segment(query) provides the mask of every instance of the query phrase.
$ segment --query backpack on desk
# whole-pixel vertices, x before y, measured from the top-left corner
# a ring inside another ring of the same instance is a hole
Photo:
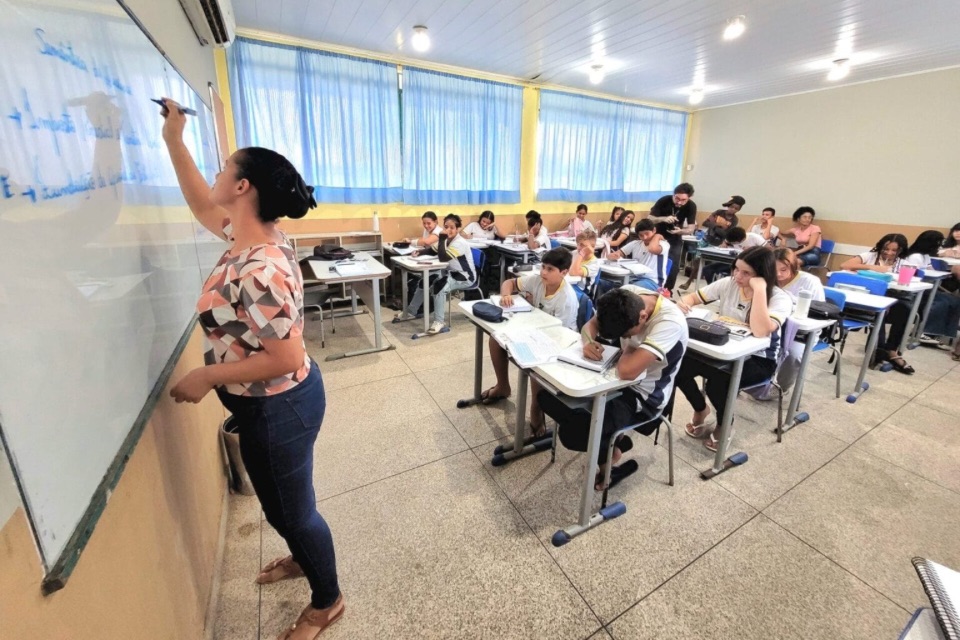
[[[350,251],[340,246],[326,245],[316,245],[313,251],[315,257],[321,260],[340,260],[352,258],[354,254]]]

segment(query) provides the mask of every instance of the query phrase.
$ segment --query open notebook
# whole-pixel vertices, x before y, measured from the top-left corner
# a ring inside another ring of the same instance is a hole
[[[911,560],[932,606],[938,622],[947,640],[960,640],[960,573],[937,563],[923,558],[916,557]]]
[[[533,310],[533,306],[520,294],[512,295],[512,300],[513,304],[509,307],[501,307],[505,310],[512,313],[519,312],[528,312]],[[490,300],[494,305],[501,306],[500,303],[501,296],[497,295],[491,295]]]
[[[579,341],[560,353],[557,359],[563,362],[576,365],[593,371],[600,372],[611,365],[612,361],[617,357],[620,352],[620,348],[607,345],[603,345],[603,355],[601,361],[589,360],[583,356],[583,347]]]

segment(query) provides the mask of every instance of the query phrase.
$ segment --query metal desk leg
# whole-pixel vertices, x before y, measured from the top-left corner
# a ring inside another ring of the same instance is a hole
[[[473,398],[459,400],[457,403],[457,408],[464,408],[481,403],[481,394],[482,376],[484,349],[484,333],[480,327],[476,325],[475,330],[475,357]]]
[[[504,252],[498,251],[499,256],[500,270],[500,285],[502,285],[506,277],[506,256]]]
[[[782,431],[777,431],[777,441],[781,442],[783,433],[800,424],[809,420],[809,415],[807,412],[797,413],[800,398],[802,394],[806,372],[813,349],[816,344],[819,335],[819,331],[811,331],[807,333],[803,355],[788,407],[787,412],[787,422],[782,427]]]
[[[531,454],[549,450],[552,445],[552,434],[545,434],[543,438],[525,444],[526,438],[526,410],[529,373],[526,369],[520,368],[518,378],[518,390],[516,403],[516,424],[512,448],[508,448],[503,445],[496,446],[491,462],[492,466],[501,466],[509,462]]]
[[[697,265],[697,270],[696,279],[693,284],[694,290],[698,290],[699,286],[699,282],[702,276],[702,272],[704,260],[703,254],[698,256]]]
[[[587,458],[587,466],[581,494],[579,519],[577,523],[555,532],[552,538],[552,545],[561,546],[567,543],[575,537],[608,520],[618,517],[626,512],[626,506],[621,502],[616,502],[601,509],[596,513],[592,513],[592,509],[594,497],[594,488],[598,466],[598,456],[602,434],[607,393],[604,393],[594,397],[593,401]]]
[[[382,335],[382,323],[380,299],[380,281],[374,278],[369,281],[369,285],[365,282],[352,283],[355,291],[359,289],[359,294],[369,309],[372,309],[375,332],[375,347],[327,356],[326,361],[332,361],[344,358],[395,349],[395,345],[389,344],[384,345]]]
[[[869,384],[864,381],[866,373],[871,359],[876,349],[879,337],[879,333],[886,313],[886,309],[876,312],[876,313],[870,337],[868,341],[864,357],[856,384],[852,393],[848,395],[846,399],[848,403],[855,403],[861,394],[869,389]]]
[[[919,326],[919,321],[918,312],[922,295],[924,294],[921,290],[916,292],[912,292],[912,302],[910,311],[908,316],[907,325],[908,331],[904,331],[904,335],[898,348],[901,353],[906,350],[913,334],[913,324],[916,319]]]
[[[732,425],[744,361],[743,357],[734,361],[728,390],[725,414],[722,418],[719,428],[718,447],[716,453],[713,467],[701,473],[701,478],[708,480],[737,465],[747,462],[747,453],[739,452],[727,458],[726,454],[732,434]]]
[[[402,299],[400,305],[400,309],[401,313],[405,312],[408,304],[408,275],[406,269],[400,268],[401,280],[401,289]]]
[[[916,348],[919,344],[919,337],[924,334],[926,324],[938,289],[937,282],[934,282],[934,287],[930,290],[926,292],[928,294],[926,303],[924,305],[923,316],[919,320],[915,331],[913,334],[913,339],[908,342],[907,347],[909,349]]]

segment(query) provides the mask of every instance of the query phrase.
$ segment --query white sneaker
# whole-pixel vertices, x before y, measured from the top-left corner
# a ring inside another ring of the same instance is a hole
[[[399,322],[411,320],[415,319],[415,316],[411,315],[404,310],[395,315],[393,322]]]
[[[435,335],[441,333],[446,327],[445,323],[439,322],[435,322],[431,324],[431,325],[427,332],[427,333],[431,335]]]

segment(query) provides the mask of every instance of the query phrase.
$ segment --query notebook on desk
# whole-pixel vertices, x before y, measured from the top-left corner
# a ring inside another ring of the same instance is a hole
[[[930,601],[937,620],[947,640],[960,640],[960,573],[947,567],[927,559],[916,557],[911,560],[925,591]]]
[[[583,347],[579,341],[576,344],[572,345],[558,355],[558,360],[597,372],[601,372],[606,368],[608,368],[620,352],[620,348],[607,345],[601,345],[603,348],[603,355],[600,361],[586,359],[583,355]]]
[[[512,313],[523,312],[529,312],[533,310],[533,306],[521,295],[513,295],[512,300],[513,304],[509,307],[501,307],[500,302],[501,296],[497,295],[491,295],[490,299],[492,303]]]

